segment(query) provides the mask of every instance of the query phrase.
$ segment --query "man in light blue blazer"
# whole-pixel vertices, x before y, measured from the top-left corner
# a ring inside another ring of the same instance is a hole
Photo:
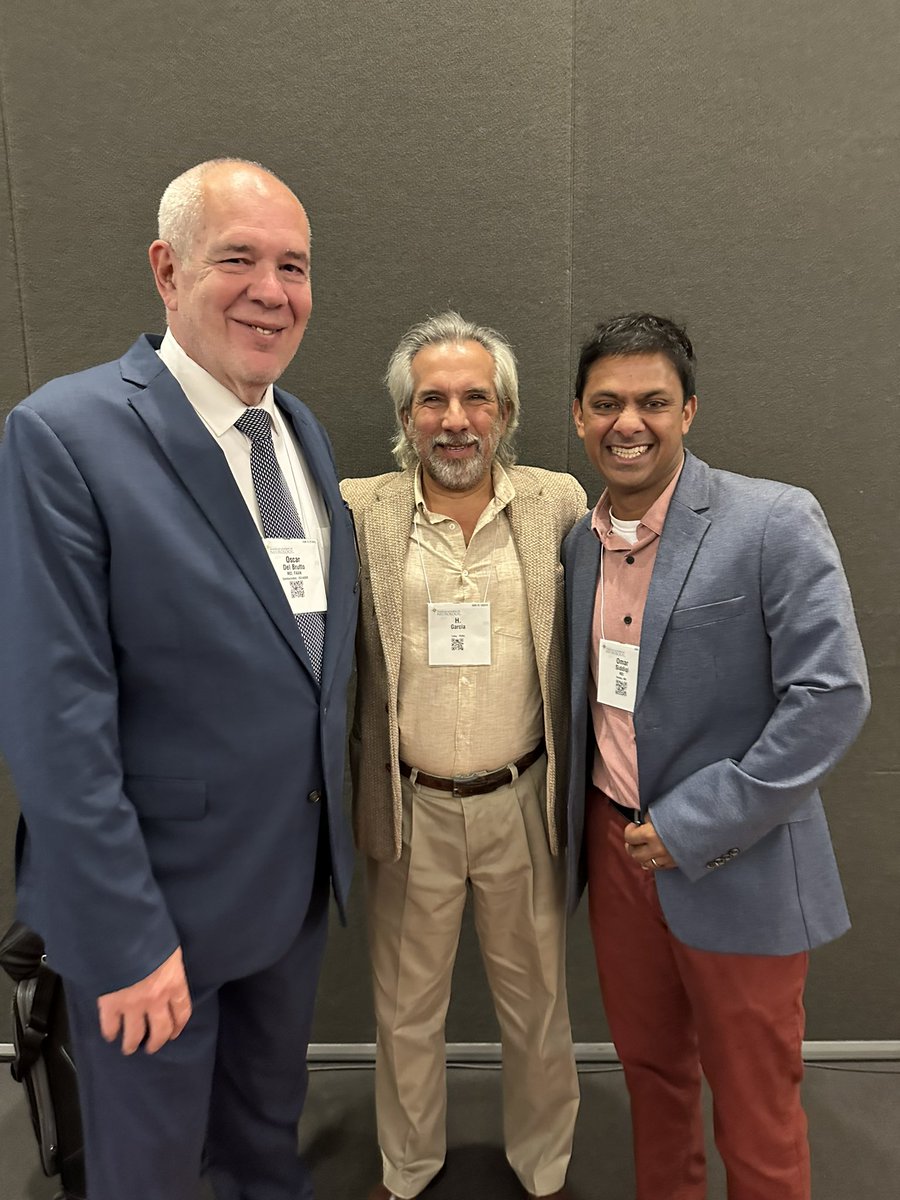
[[[569,800],[569,900],[574,908],[586,882],[598,970],[611,1032],[625,1071],[631,1101],[638,1200],[704,1200],[706,1189],[700,1098],[701,1067],[713,1089],[716,1141],[726,1167],[729,1200],[809,1200],[807,1127],[800,1100],[803,993],[809,949],[844,933],[849,923],[817,786],[856,737],[869,706],[866,674],[850,596],[832,536],[815,498],[795,487],[714,470],[684,450],[683,440],[696,414],[693,349],[685,331],[666,319],[639,312],[603,322],[582,349],[573,411],[577,431],[607,487],[595,509],[571,532],[564,546],[573,710]]]
[[[273,386],[299,347],[311,309],[309,221],[296,196],[256,164],[224,160],[193,167],[165,190],[150,260],[169,323],[165,339],[143,335],[122,359],[48,384],[11,412],[0,457],[0,616],[5,632],[0,651],[0,738],[23,809],[17,848],[19,915],[44,936],[49,963],[64,977],[81,1092],[90,1200],[194,1200],[204,1156],[215,1193],[224,1200],[300,1200],[313,1192],[297,1153],[296,1128],[306,1090],[305,1057],[326,927],[329,880],[342,910],[349,881],[352,851],[341,808],[347,688],[357,607],[357,563],[352,523],[339,494],[329,439],[308,408]]]

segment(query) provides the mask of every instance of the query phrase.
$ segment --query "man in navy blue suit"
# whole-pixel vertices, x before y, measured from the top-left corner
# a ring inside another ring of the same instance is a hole
[[[196,1196],[203,1156],[220,1200],[307,1200],[313,1189],[297,1153],[296,1128],[306,1092],[305,1058],[326,927],[329,877],[341,911],[349,882],[351,849],[341,810],[346,688],[351,666],[358,572],[351,520],[339,492],[326,433],[303,404],[273,386],[298,349],[311,311],[309,223],[299,200],[274,175],[254,164],[223,159],[193,168],[171,183],[161,199],[159,237],[149,248],[154,280],[168,312],[166,336],[142,336],[121,360],[46,384],[11,413],[0,455],[0,622],[0,743],[12,770],[22,809],[17,851],[19,915],[44,936],[49,962],[64,978],[79,1076],[90,1200],[185,1200]]]

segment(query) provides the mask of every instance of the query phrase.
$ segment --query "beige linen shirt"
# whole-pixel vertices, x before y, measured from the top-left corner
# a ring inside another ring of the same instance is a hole
[[[398,688],[400,759],[429,774],[448,777],[491,771],[523,756],[539,742],[544,732],[542,700],[522,570],[505,510],[516,493],[508,475],[497,463],[493,468],[494,495],[481,515],[467,547],[458,522],[427,509],[422,491],[420,472],[416,472],[414,517],[410,530],[404,574],[402,646]],[[429,594],[434,602],[489,602],[491,607],[491,665],[430,667],[428,663],[427,609]]]

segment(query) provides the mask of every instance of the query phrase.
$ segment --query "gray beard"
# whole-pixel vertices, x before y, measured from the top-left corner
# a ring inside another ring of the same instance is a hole
[[[470,459],[463,461],[449,461],[442,458],[433,450],[423,459],[423,469],[441,486],[452,491],[465,491],[477,486],[483,478],[489,467],[482,444]]]
[[[418,454],[424,470],[441,486],[450,491],[466,491],[478,486],[489,471],[500,437],[499,429],[493,428],[485,439],[478,439],[478,444],[472,457],[467,460],[454,461],[443,458],[439,455],[434,439],[430,439],[426,448],[420,446],[414,436],[411,440]]]

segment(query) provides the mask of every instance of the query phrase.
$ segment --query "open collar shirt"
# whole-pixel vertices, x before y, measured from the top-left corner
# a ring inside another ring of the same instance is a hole
[[[415,481],[415,508],[410,529],[403,590],[402,651],[399,678],[398,710],[401,760],[422,771],[447,778],[492,771],[529,753],[543,736],[543,708],[523,576],[507,512],[516,495],[513,484],[501,466],[493,464],[493,496],[479,518],[468,546],[457,521],[427,509],[418,468]],[[491,665],[429,666],[427,612],[428,599],[438,602],[489,602],[491,607]]]
[[[628,808],[640,809],[638,765],[632,713],[598,702],[597,697],[597,672],[600,637],[639,646],[644,611],[662,529],[681,471],[680,467],[674,478],[641,519],[633,546],[613,530],[611,522],[608,491],[603,492],[593,512],[591,526],[601,545],[603,581],[602,603],[599,571],[593,615],[591,675],[591,710],[596,743],[592,775],[594,785],[617,803]]]

